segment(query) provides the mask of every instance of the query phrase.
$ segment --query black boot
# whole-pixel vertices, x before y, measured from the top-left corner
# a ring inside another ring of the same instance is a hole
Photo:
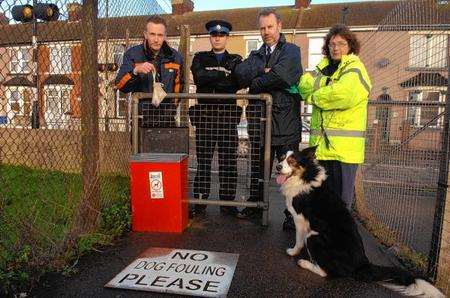
[[[237,218],[244,219],[261,219],[262,217],[262,209],[251,207],[246,207],[237,214]]]
[[[234,206],[220,206],[220,213],[226,215],[230,215],[234,216],[238,214],[238,209]]]

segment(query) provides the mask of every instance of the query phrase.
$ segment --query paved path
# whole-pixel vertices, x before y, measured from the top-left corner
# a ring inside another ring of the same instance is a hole
[[[284,203],[276,186],[271,185],[271,207],[269,227],[262,227],[254,223],[220,215],[217,206],[209,206],[207,217],[203,220],[193,221],[187,231],[181,235],[158,233],[130,233],[118,241],[115,246],[106,248],[101,252],[96,252],[82,258],[77,266],[78,273],[70,277],[65,277],[58,274],[51,274],[46,276],[41,287],[32,293],[32,297],[181,297],[176,295],[103,288],[103,286],[137,257],[142,252],[150,246],[226,252],[239,254],[239,259],[228,297],[393,297],[401,297],[376,284],[367,284],[347,279],[327,280],[299,268],[294,259],[285,254],[285,250],[294,240],[294,232],[283,232],[282,227]],[[361,230],[369,259],[376,264],[390,265],[391,261],[376,242],[362,227]]]

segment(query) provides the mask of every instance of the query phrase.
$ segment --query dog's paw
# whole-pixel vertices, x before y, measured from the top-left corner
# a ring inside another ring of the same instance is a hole
[[[294,256],[299,254],[300,250],[299,250],[294,247],[295,248],[290,248],[286,249],[286,253],[290,256]]]
[[[301,267],[301,268],[308,269],[310,266],[310,262],[306,260],[302,259],[300,259],[297,261],[297,265]]]

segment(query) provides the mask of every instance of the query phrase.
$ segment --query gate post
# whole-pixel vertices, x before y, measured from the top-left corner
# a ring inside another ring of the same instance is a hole
[[[450,40],[450,33],[447,37],[447,55],[446,59],[447,63],[447,89],[441,146],[441,153],[437,194],[432,234],[431,246],[428,261],[428,274],[430,278],[434,280],[439,277],[440,280],[446,276],[449,278],[450,271],[446,265],[445,261],[450,259],[450,215],[449,206],[450,194],[448,187],[449,179],[450,136],[449,132],[450,124]]]

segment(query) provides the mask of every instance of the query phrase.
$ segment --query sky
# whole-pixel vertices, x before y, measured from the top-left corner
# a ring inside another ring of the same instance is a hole
[[[295,2],[295,0],[224,0],[220,1],[214,0],[194,0],[194,11],[210,10],[229,9],[233,8],[254,7],[267,7],[274,6],[293,5]],[[331,3],[353,2],[357,1],[359,2],[370,1],[374,0],[349,0],[345,1],[339,0],[312,0],[312,4]],[[171,0],[157,0],[160,4],[163,9],[170,12],[171,10]]]

